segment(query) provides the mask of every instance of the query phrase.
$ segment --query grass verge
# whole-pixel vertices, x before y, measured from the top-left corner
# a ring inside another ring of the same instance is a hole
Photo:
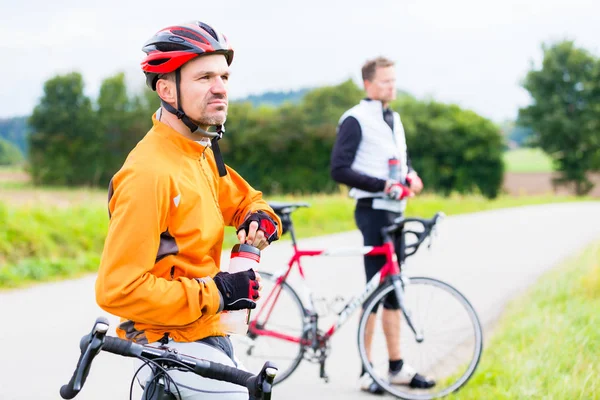
[[[483,354],[482,360],[475,375],[462,390],[447,398],[456,400],[485,399],[546,399],[585,400],[600,399],[600,283],[600,242],[597,242],[542,277],[535,286],[522,296],[509,304]]]
[[[72,198],[61,205],[47,205],[47,201],[26,202],[22,205],[0,203],[0,288],[22,287],[35,282],[74,277],[97,269],[108,224],[106,202],[93,200],[97,197],[78,196],[74,190]],[[354,201],[342,195],[314,195],[299,197],[288,196],[275,198],[280,201],[301,201],[309,203],[311,207],[296,211],[293,218],[298,237],[303,238],[341,232],[355,229],[353,214]],[[441,210],[448,215],[453,215],[516,206],[580,200],[573,197],[501,197],[492,201],[479,196],[453,196],[445,198],[432,195],[425,195],[411,201],[407,210],[407,215],[429,217]],[[226,228],[224,248],[231,248],[236,241],[234,228]],[[281,240],[288,240],[290,236],[284,236]]]

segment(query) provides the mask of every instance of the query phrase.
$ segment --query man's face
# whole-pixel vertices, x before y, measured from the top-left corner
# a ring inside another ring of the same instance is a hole
[[[200,125],[212,126],[223,124],[226,120],[228,105],[227,90],[229,71],[225,56],[220,54],[213,54],[195,58],[185,64],[181,69],[181,81],[180,85],[182,106],[185,113],[194,121]]]
[[[365,89],[368,97],[374,100],[378,100],[384,103],[388,103],[392,101],[396,98],[396,75],[394,66],[387,67],[380,67],[376,68],[374,76],[371,81],[364,81]]]

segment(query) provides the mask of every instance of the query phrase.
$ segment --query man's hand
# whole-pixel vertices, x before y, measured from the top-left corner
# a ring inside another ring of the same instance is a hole
[[[393,200],[401,200],[407,197],[413,197],[414,193],[407,187],[398,182],[392,180],[388,180],[385,187],[384,191],[387,197]]]
[[[252,309],[256,308],[256,301],[261,297],[259,292],[263,289],[260,283],[260,276],[252,269],[231,274],[227,272],[218,272],[213,279],[224,301],[224,310],[229,310]]]
[[[416,194],[420,193],[423,189],[423,185],[422,181],[415,171],[412,171],[407,175],[406,180],[410,189]]]
[[[242,244],[249,244],[262,250],[268,246],[273,241],[278,239],[277,234],[277,223],[265,213],[261,211],[257,211],[257,212],[250,214],[242,224],[238,228],[237,234],[239,242]]]
[[[238,235],[239,243],[244,244],[248,244],[258,248],[258,249],[262,250],[268,246],[269,244],[265,236],[264,231],[258,229],[258,222],[254,221],[249,223],[248,235],[244,229],[238,231]]]

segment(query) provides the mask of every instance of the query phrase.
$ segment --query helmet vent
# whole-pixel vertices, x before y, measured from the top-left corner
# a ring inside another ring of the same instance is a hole
[[[199,35],[194,33],[190,31],[178,29],[175,29],[171,31],[173,34],[188,38],[189,39],[196,41],[202,42],[203,43],[207,43],[205,39]]]
[[[160,59],[152,60],[148,61],[148,64],[153,66],[157,66],[163,64],[168,61],[169,61],[169,58],[162,58],[164,59]]]
[[[175,43],[164,42],[154,43],[154,47],[158,50],[162,52],[166,52],[181,51],[190,50],[193,48],[191,47],[183,44]]]
[[[200,27],[206,31],[217,41],[219,41],[218,37],[214,29],[212,28],[208,25],[204,23],[200,22],[198,22]]]

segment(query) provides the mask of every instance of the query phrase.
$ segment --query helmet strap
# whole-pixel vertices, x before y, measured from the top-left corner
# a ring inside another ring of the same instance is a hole
[[[218,135],[211,139],[211,147],[213,151],[219,174],[220,178],[228,174],[227,173],[218,142],[222,137],[224,130],[223,124],[216,127],[217,129]]]

